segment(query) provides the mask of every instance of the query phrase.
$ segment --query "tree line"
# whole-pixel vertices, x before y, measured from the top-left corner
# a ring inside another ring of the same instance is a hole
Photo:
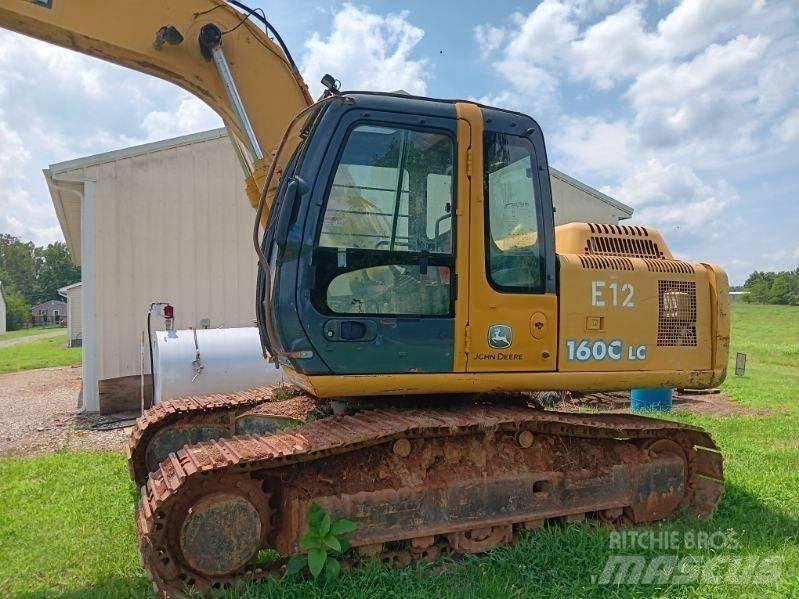
[[[750,293],[742,298],[747,302],[790,305],[799,305],[799,268],[792,271],[772,272],[762,272],[756,271],[750,275],[744,285],[744,290]]]
[[[31,307],[50,300],[64,300],[58,293],[58,289],[81,280],[81,270],[72,263],[65,243],[57,242],[41,247],[8,234],[0,234],[0,278],[6,302],[6,322],[8,330],[18,330],[31,321]]]

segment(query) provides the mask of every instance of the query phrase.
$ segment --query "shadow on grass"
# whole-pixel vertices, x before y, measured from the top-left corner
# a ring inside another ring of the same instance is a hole
[[[24,593],[16,596],[19,598],[30,599],[86,599],[149,598],[153,596],[149,582],[142,573],[142,576],[137,578],[114,578],[91,584],[83,588],[68,590],[52,590]]]

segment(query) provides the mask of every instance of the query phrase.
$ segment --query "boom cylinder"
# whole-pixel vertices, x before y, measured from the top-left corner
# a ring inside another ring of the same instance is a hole
[[[201,28],[199,40],[204,58],[213,60],[222,80],[226,92],[239,122],[246,136],[250,152],[255,160],[261,160],[264,156],[251,122],[248,116],[222,48],[222,31],[215,24],[207,24]]]

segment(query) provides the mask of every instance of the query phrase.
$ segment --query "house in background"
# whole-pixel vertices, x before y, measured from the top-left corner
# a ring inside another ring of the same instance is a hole
[[[67,299],[67,347],[78,347],[82,346],[81,305],[82,285],[81,281],[59,289],[58,294]]]
[[[140,407],[141,333],[145,329],[147,309],[152,301],[168,301],[176,307],[176,328],[199,326],[207,320],[212,328],[254,326],[257,260],[251,243],[254,212],[246,197],[240,163],[224,128],[55,164],[44,171],[58,219],[73,261],[82,267],[80,330],[83,350],[83,410],[105,413]],[[556,224],[581,221],[615,224],[632,216],[633,209],[554,169],[550,169]],[[144,359],[144,372],[149,377],[149,358]]]
[[[67,303],[59,300],[50,300],[31,308],[32,322],[33,326],[48,326],[65,324],[67,320]]]
[[[2,282],[0,282],[0,334],[5,333],[7,329],[6,324],[6,309],[5,296],[3,288]]]

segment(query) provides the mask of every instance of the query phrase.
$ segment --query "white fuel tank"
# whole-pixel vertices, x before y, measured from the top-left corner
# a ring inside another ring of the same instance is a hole
[[[264,360],[262,352],[258,329],[253,327],[241,328],[201,329],[196,331],[197,339],[196,348],[194,330],[154,331],[153,352],[154,404],[183,396],[235,392],[262,386],[278,385],[283,381],[282,372]],[[199,363],[195,364],[197,349],[199,349]]]

